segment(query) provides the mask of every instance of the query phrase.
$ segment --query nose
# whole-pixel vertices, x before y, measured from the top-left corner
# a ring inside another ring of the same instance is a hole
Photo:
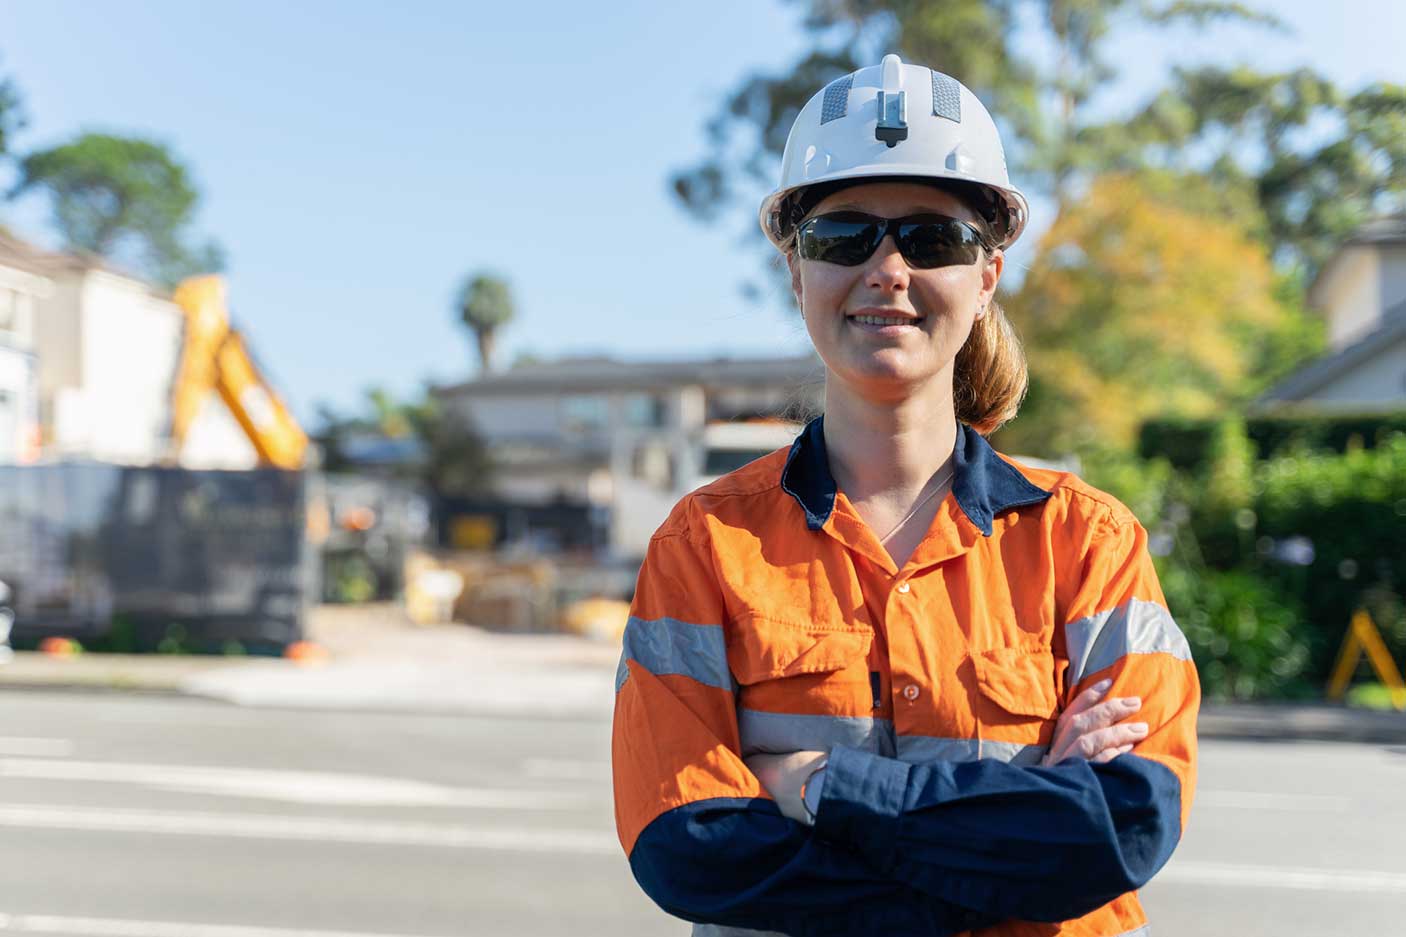
[[[888,293],[899,293],[908,290],[912,271],[901,254],[892,235],[887,233],[867,263],[866,284],[869,288]]]

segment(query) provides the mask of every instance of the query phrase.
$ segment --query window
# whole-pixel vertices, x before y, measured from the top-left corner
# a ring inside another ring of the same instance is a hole
[[[567,431],[582,432],[601,430],[607,427],[609,422],[609,409],[607,397],[598,395],[568,395],[561,398],[560,417],[562,428]]]
[[[623,414],[626,425],[635,428],[658,428],[664,424],[664,403],[656,396],[649,394],[633,394],[624,398]]]

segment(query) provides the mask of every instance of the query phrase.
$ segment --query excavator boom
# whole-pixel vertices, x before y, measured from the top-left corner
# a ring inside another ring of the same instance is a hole
[[[224,279],[217,275],[190,277],[178,286],[173,297],[185,315],[183,350],[173,392],[171,434],[173,456],[179,454],[199,409],[212,390],[217,392],[254,447],[261,465],[293,470],[303,468],[309,440],[289,410],[260,372],[240,334],[230,326]]]

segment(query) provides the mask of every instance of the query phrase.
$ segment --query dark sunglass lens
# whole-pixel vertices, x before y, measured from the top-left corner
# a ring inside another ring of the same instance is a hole
[[[954,219],[934,219],[900,225],[897,241],[902,254],[911,265],[918,268],[933,268],[952,265],[970,265],[980,257],[981,247],[978,234],[971,226]]]
[[[872,221],[822,216],[804,222],[798,233],[798,250],[802,258],[849,266],[857,265],[864,262],[874,251],[878,228]]]

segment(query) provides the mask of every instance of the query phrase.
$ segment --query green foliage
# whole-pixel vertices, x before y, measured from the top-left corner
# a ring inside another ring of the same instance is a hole
[[[1389,413],[1337,414],[1283,414],[1251,416],[1245,419],[1246,434],[1255,447],[1255,458],[1261,460],[1298,451],[1344,452],[1354,445],[1370,449],[1397,433],[1406,433],[1406,412]],[[1141,456],[1165,458],[1179,469],[1198,469],[1208,460],[1212,441],[1220,421],[1216,419],[1157,418],[1146,421],[1140,429],[1137,448]]]
[[[1243,571],[1195,570],[1183,565],[1165,564],[1160,577],[1170,610],[1190,643],[1206,697],[1213,699],[1247,699],[1310,695],[1314,688],[1305,676],[1311,654],[1300,610],[1292,599],[1252,574]]]
[[[493,466],[487,447],[464,417],[448,412],[433,390],[427,387],[417,400],[397,401],[389,391],[374,387],[367,391],[363,413],[346,416],[325,405],[319,408],[319,424],[311,436],[323,452],[322,469],[332,473],[363,470],[346,452],[349,441],[359,438],[412,439],[418,443],[417,454],[401,464],[375,467],[393,477],[421,484],[440,496],[469,496],[483,493],[491,484]]]
[[[1149,417],[1166,414],[1211,415],[1250,398],[1259,388],[1255,353],[1266,338],[1297,327],[1295,312],[1280,303],[1274,274],[1262,246],[1222,212],[1195,210],[1213,201],[1208,186],[1191,176],[1176,183],[1169,176],[1122,173],[1097,177],[1078,201],[1069,202],[1043,237],[1020,290],[1005,306],[1031,353],[1032,392],[1010,432],[1020,451],[1056,456],[1097,444],[1132,447],[1139,425]],[[1182,190],[1190,196],[1185,202],[1175,196]]]
[[[1228,184],[1252,183],[1266,220],[1266,241],[1274,257],[1288,268],[1299,267],[1311,276],[1352,231],[1373,215],[1406,209],[1406,85],[1379,83],[1349,94],[1307,67],[1274,75],[1244,67],[1203,66],[1176,70],[1171,84],[1133,118],[1090,131],[1122,165],[1135,163],[1206,172]]]
[[[1189,0],[1159,4],[1100,0],[790,0],[801,9],[811,47],[790,67],[744,76],[705,125],[708,151],[701,161],[672,175],[671,187],[686,209],[702,220],[711,221],[759,188],[771,188],[790,125],[810,96],[833,79],[895,50],[908,61],[931,64],[958,78],[982,99],[1002,127],[1007,158],[1023,184],[1061,197],[1079,172],[1108,168],[1125,149],[1107,128],[1094,126],[1085,113],[1091,99],[1117,80],[1105,53],[1121,31],[1140,26],[1188,25],[1195,29],[1223,19],[1274,26],[1273,18],[1236,3]],[[1050,49],[1049,62],[1031,62],[1030,46]]]
[[[1175,470],[1166,459],[1143,460],[1113,450],[1085,460],[1084,477],[1129,505],[1148,529],[1168,605],[1190,641],[1208,695],[1229,698],[1318,695],[1325,684],[1353,612],[1365,607],[1372,615],[1396,660],[1406,657],[1406,554],[1399,546],[1406,541],[1406,432],[1384,436],[1375,448],[1351,447],[1344,453],[1295,450],[1259,461],[1243,421],[1229,418],[1209,431],[1208,455],[1191,470]]]
[[[468,278],[461,289],[456,305],[460,321],[474,334],[480,357],[481,371],[486,374],[491,370],[493,349],[498,330],[508,323],[515,315],[515,306],[510,286],[503,278],[487,273],[478,273]]]
[[[1261,571],[1266,579],[1300,595],[1307,617],[1327,632],[1315,650],[1312,670],[1325,675],[1353,611],[1367,606],[1397,659],[1406,651],[1406,614],[1402,614],[1401,597],[1406,585],[1406,451],[1406,434],[1394,434],[1373,449],[1351,449],[1346,454],[1302,453],[1275,458],[1263,464],[1257,478],[1261,490],[1255,502],[1256,536],[1271,542],[1290,537],[1306,537],[1313,545],[1313,563],[1300,567],[1266,562]]]
[[[68,143],[27,154],[19,162],[19,179],[10,194],[11,198],[35,189],[50,196],[54,223],[69,249],[89,252],[116,262],[127,264],[163,283],[171,284],[192,273],[216,271],[223,266],[220,251],[213,243],[196,247],[189,242],[188,231],[199,197],[187,170],[164,145],[150,140],[87,132]]]

